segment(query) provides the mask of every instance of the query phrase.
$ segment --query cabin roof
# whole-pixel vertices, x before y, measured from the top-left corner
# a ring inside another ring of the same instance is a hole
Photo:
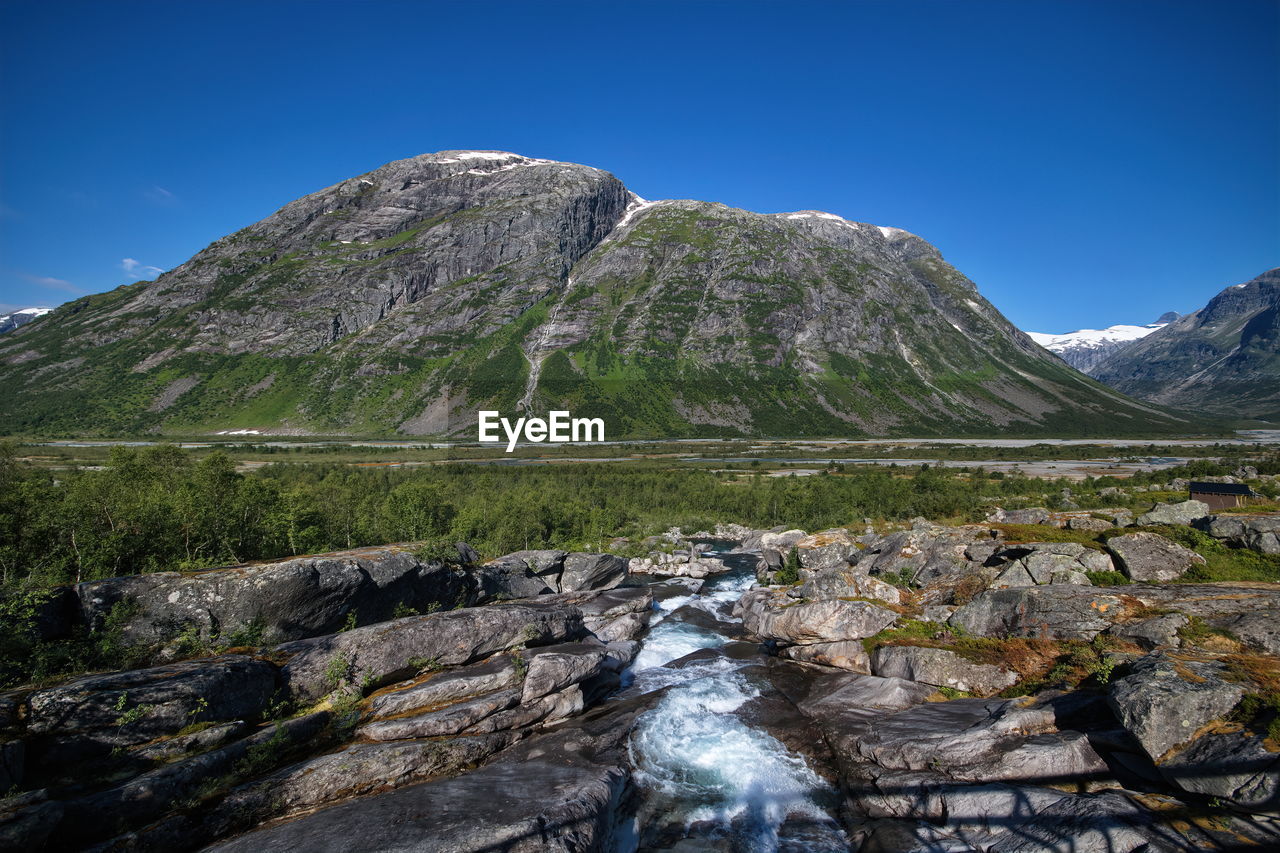
[[[1227,495],[1252,496],[1253,492],[1247,484],[1233,484],[1210,482],[1191,482],[1188,490],[1192,493]]]

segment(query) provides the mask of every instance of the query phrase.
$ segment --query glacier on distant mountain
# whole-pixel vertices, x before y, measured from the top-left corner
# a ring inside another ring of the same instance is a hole
[[[0,316],[0,334],[11,331],[35,319],[51,312],[53,308],[43,307],[36,307],[17,310]]]
[[[1117,351],[1163,327],[1179,317],[1176,313],[1170,312],[1161,316],[1157,322],[1145,325],[1118,324],[1101,330],[1087,329],[1058,334],[1031,332],[1026,333],[1037,343],[1058,355],[1069,364],[1087,374],[1105,359]]]

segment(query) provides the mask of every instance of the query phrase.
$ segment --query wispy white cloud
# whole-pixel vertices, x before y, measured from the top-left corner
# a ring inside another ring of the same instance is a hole
[[[140,278],[162,274],[166,270],[152,265],[145,265],[136,259],[132,258],[123,258],[120,263],[121,269],[133,278]]]
[[[88,292],[83,289],[78,287],[67,280],[46,276],[38,276],[26,274],[20,274],[21,278],[31,283],[48,289],[61,291],[77,295],[82,295]]]
[[[142,192],[143,197],[154,204],[165,206],[173,206],[177,204],[179,200],[177,196],[169,190],[157,184]]]

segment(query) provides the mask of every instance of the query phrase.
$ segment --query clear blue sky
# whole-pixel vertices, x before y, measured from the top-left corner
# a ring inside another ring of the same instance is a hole
[[[1194,310],[1220,289],[1280,264],[1280,9],[1275,0],[1108,0],[1104,2],[880,2],[499,2],[127,2],[3,1],[0,20],[0,306],[54,304],[175,266],[204,246],[306,193],[402,157],[448,148],[492,148],[604,167],[647,198],[700,198],[765,212],[817,208],[866,222],[904,227],[931,241],[1020,327],[1043,331],[1152,320],[1165,310]]]

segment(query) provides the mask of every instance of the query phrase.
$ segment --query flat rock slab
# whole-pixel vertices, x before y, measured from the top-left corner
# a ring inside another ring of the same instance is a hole
[[[877,676],[898,678],[983,695],[997,692],[1016,683],[1018,679],[1017,673],[992,665],[971,662],[948,650],[915,646],[900,646],[891,645],[878,647],[871,657],[872,670]]]
[[[351,613],[363,624],[390,618],[397,605],[423,610],[432,605],[450,607],[469,592],[464,575],[438,563],[424,563],[403,548],[383,546],[268,563],[185,573],[170,572],[115,578],[83,583],[74,588],[85,624],[98,627],[117,603],[128,600],[132,610],[122,629],[129,642],[154,642],[177,634],[186,625],[194,625],[207,637],[219,632],[222,636],[252,626],[261,632],[264,642],[276,643],[338,631]]]
[[[428,661],[440,666],[463,665],[520,645],[538,646],[573,639],[584,631],[581,612],[575,607],[562,604],[526,604],[521,603],[466,609],[399,619],[341,633],[282,645],[276,651],[291,656],[282,674],[291,695],[304,699],[316,699],[344,683],[375,686],[412,676]]]
[[[1118,596],[1092,588],[1066,584],[1050,585],[984,591],[953,613],[949,623],[979,636],[1051,637],[1057,639],[1090,639],[1111,625],[1123,612],[1123,602]]]
[[[217,722],[255,717],[265,709],[277,687],[277,669],[269,663],[239,654],[207,659],[199,659],[150,668],[78,678],[59,686],[31,693],[28,732],[45,746],[36,751],[43,759],[28,754],[28,762],[51,759],[80,741],[105,748],[134,745],[173,734],[195,722]]]
[[[431,853],[477,853],[500,850],[515,853],[555,851],[566,853],[601,849],[609,833],[611,813],[622,792],[626,776],[620,768],[564,765],[544,759],[515,764],[493,764],[464,776],[404,788],[380,795],[343,803],[311,815],[252,832],[207,849],[212,853],[271,853],[289,851],[348,853],[353,849]]]
[[[1107,545],[1121,571],[1135,581],[1148,582],[1165,582],[1177,579],[1194,566],[1205,564],[1205,558],[1195,552],[1157,534],[1148,532],[1136,532],[1110,538]]]

